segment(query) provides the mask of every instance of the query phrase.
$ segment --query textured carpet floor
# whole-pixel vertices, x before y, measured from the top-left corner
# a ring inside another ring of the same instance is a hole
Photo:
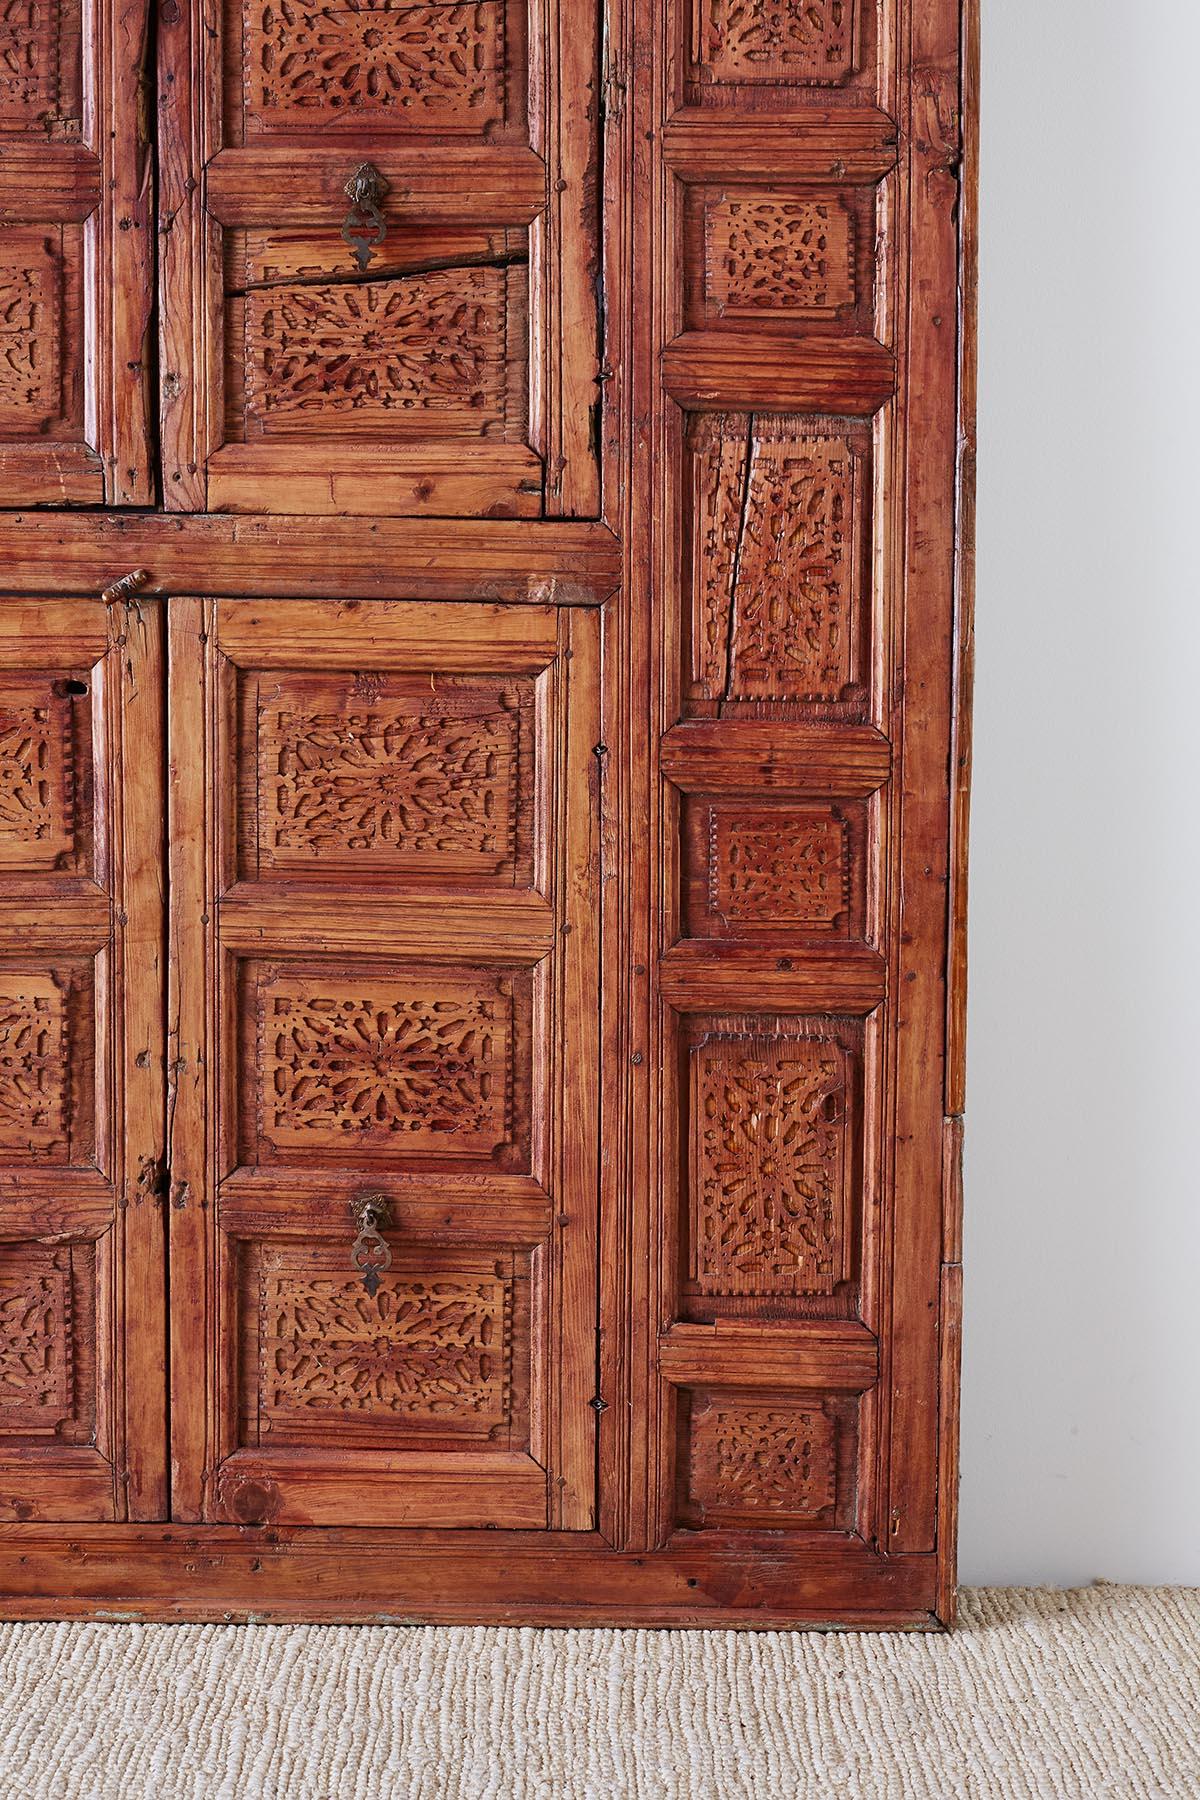
[[[1084,1590],[978,1590],[964,1595],[961,1628],[954,1637],[310,1627],[0,1625],[0,1793],[4,1800],[248,1800],[508,1800],[919,1800],[1200,1796],[1200,1590],[1095,1587]]]

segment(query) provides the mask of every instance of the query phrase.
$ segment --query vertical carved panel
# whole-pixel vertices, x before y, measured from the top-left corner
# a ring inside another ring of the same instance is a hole
[[[256,1061],[259,1074],[258,1131],[261,1142],[278,1150],[353,1157],[383,1152],[398,1156],[490,1162],[513,1144],[517,1002],[515,977],[428,967],[403,974],[368,971],[357,976],[344,970],[268,970],[259,983],[256,1006]]]
[[[0,866],[10,871],[49,871],[72,852],[75,840],[75,764],[71,699],[57,690],[53,678],[6,675],[0,685]]]
[[[484,1436],[507,1424],[510,1414],[513,1311],[513,1287],[507,1261],[487,1268],[469,1257],[461,1268],[394,1268],[381,1276],[377,1294],[368,1295],[357,1277],[315,1265],[304,1268],[302,1253],[263,1255],[258,1287],[259,1427],[274,1437],[335,1422],[350,1429],[420,1430]]]
[[[855,303],[856,293],[853,221],[845,205],[835,198],[806,199],[758,195],[719,198],[705,208],[705,269],[707,298],[721,317],[751,319],[798,312],[816,318],[831,317]]]
[[[731,1395],[710,1395],[691,1408],[688,1498],[702,1517],[761,1524],[792,1521],[809,1525],[829,1518],[837,1502],[838,1472],[835,1421],[818,1400],[801,1403],[787,1397],[759,1400],[744,1399]]]
[[[378,436],[409,425],[429,435],[475,437],[504,432],[508,406],[509,303],[520,305],[516,270],[480,267],[438,271],[386,281],[277,286],[248,293],[244,302],[245,415],[247,432]]]
[[[47,1251],[40,1246],[0,1245],[0,1432],[52,1430],[73,1411],[73,1330],[69,1251]]]
[[[0,1150],[17,1161],[46,1157],[65,1161],[69,1086],[68,1059],[70,1041],[65,990],[50,976],[22,971],[0,970]]]
[[[60,268],[52,240],[35,228],[6,225],[0,245],[0,434],[28,436],[55,419],[61,412],[60,340],[63,328]]]
[[[413,131],[482,135],[505,117],[505,7],[502,0],[477,0],[467,4],[350,0],[321,5],[320,0],[244,0],[244,99],[247,131],[275,136],[341,128],[375,133]]]
[[[821,429],[830,422],[785,416],[731,414],[702,417],[692,427],[693,678],[702,697],[719,702],[768,701],[834,702],[846,699],[860,674],[862,655],[864,444],[860,436]]]
[[[836,84],[845,80],[854,68],[857,0],[714,0],[693,0],[695,27],[693,54],[697,74],[703,82],[718,84],[767,83]]]
[[[833,1037],[768,1036],[714,1032],[701,1038],[691,1051],[690,1277],[699,1293],[713,1295],[830,1295],[847,1270],[853,1130],[853,1089],[849,1051]]]
[[[60,78],[60,21],[58,0],[0,0],[0,131],[37,130],[58,111]]]
[[[244,847],[243,862],[255,858],[259,873],[402,873],[432,879],[516,877],[518,862],[528,868],[533,683],[489,678],[439,678],[436,686],[401,675],[382,673],[368,680],[363,675],[263,677],[243,700],[242,753],[257,758],[254,792],[246,797],[247,825],[258,827]]]

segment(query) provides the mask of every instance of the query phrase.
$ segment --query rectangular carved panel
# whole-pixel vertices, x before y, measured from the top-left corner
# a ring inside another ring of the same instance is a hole
[[[61,417],[63,405],[60,347],[64,331],[61,255],[58,248],[58,232],[31,227],[6,225],[0,244],[0,434],[16,437],[41,433]]]
[[[853,75],[858,65],[859,12],[871,13],[870,0],[738,0],[692,0],[691,80],[701,95],[712,86],[840,85]]]
[[[244,113],[244,135],[275,139],[342,132],[489,136],[506,121],[506,89],[511,81],[518,118],[523,100],[523,69],[506,74],[506,6],[503,0],[476,0],[466,3],[347,0],[324,4],[319,0],[232,0],[227,16],[228,47],[234,53],[227,80],[233,119]],[[238,96],[236,50],[240,39],[244,64],[244,90]]]
[[[866,509],[869,503],[866,432],[846,421],[767,414],[699,414],[690,426],[691,696],[695,711],[745,704],[839,704],[861,712],[864,696],[868,587]]]
[[[71,1162],[72,1092],[72,1056],[90,1064],[90,1049],[79,1033],[79,1007],[73,1007],[71,977],[47,971],[7,966],[0,969],[0,1152],[7,1161]]]
[[[87,671],[62,677],[49,672],[5,673],[0,679],[0,867],[8,874],[44,874],[77,866],[90,835],[87,804],[90,793],[90,719],[86,699],[88,688]]]
[[[792,1022],[764,1021],[758,1031],[728,1027],[716,1020],[695,1025],[690,1050],[690,1164],[688,1180],[688,1279],[696,1294],[713,1297],[830,1295],[849,1275],[853,1232],[853,1201],[857,1184],[858,1056],[854,1028],[813,1025],[801,1033]]]
[[[773,332],[871,335],[874,325],[875,200],[873,190],[864,187],[782,188],[724,183],[720,186],[689,182],[684,188],[682,265],[685,326],[695,330],[728,329],[744,332],[758,325]]]
[[[532,877],[534,682],[526,678],[417,676],[383,671],[345,675],[294,673],[243,678],[240,691],[241,872],[282,876],[405,878],[433,882],[500,880],[510,885]]]
[[[515,1337],[522,1357],[528,1358],[525,1276],[511,1252],[496,1256],[398,1248],[394,1265],[380,1276],[378,1292],[370,1296],[342,1250],[323,1247],[278,1247],[251,1245],[242,1284],[243,1440],[280,1442],[329,1436],[379,1445],[382,1436],[397,1442],[409,1436],[511,1440],[515,1411],[524,1413],[526,1377],[514,1367]]]
[[[363,1157],[514,1168],[522,1159],[529,1091],[529,981],[522,975],[444,966],[392,964],[372,967],[259,965],[252,990],[253,1032],[244,1079],[245,1093],[255,1092],[258,1154],[268,1160],[289,1156],[351,1164]]]
[[[852,1474],[846,1462],[852,1430],[845,1408],[814,1395],[750,1396],[728,1391],[700,1391],[689,1396],[681,1498],[684,1522],[693,1525],[828,1527],[841,1523],[851,1499]]]
[[[0,0],[0,133],[34,132],[62,136],[79,133],[79,56],[81,9],[77,0]]]
[[[89,1243],[50,1246],[39,1243],[0,1242],[0,1439],[53,1436],[61,1442],[85,1441],[92,1426],[95,1410],[94,1246]]]
[[[865,809],[858,803],[824,804],[756,801],[750,795],[730,798],[687,797],[684,806],[684,925],[687,936],[721,936],[846,937],[864,931]]]

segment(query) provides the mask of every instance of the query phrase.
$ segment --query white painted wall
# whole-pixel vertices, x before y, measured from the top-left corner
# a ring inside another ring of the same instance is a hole
[[[961,1575],[968,1582],[1200,1581],[1200,185],[1200,7],[1179,0],[983,0],[982,268],[976,751],[973,814]]]

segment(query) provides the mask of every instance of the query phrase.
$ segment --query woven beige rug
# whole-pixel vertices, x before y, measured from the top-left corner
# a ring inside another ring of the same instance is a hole
[[[1200,1590],[1095,1587],[1084,1590],[977,1590],[964,1596],[961,1628],[954,1637],[252,1626],[12,1625],[0,1627],[0,1793],[4,1800],[242,1800],[261,1795],[276,1800],[740,1800],[919,1800],[1200,1796]]]

